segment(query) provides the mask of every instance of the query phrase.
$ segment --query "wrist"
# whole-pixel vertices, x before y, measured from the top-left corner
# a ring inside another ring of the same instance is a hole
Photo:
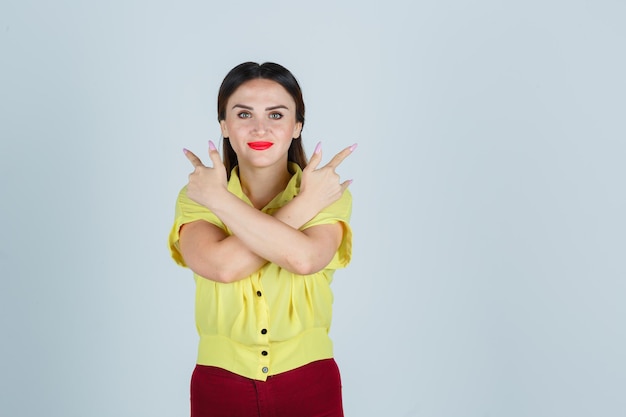
[[[232,194],[225,188],[220,187],[206,192],[206,196],[203,202],[203,205],[216,214],[220,207],[224,206],[224,205],[227,200]]]
[[[312,218],[320,212],[322,208],[318,207],[319,204],[312,194],[300,192],[299,194],[295,196],[291,203],[298,212],[301,213],[303,218],[306,218],[306,222]]]

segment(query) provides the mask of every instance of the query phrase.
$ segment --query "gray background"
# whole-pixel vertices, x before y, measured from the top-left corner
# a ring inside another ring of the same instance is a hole
[[[236,2],[166,1],[58,2],[3,0],[0,6],[0,178],[2,231],[0,245],[0,416],[187,416],[188,385],[196,354],[192,274],[171,262],[166,244],[177,193],[191,169],[181,150],[184,146],[204,155],[208,139],[220,139],[215,113],[216,90],[227,71],[241,61],[276,61],[290,68],[302,84],[308,109],[304,137],[308,153],[322,140],[325,160],[341,148],[358,141],[359,149],[340,169],[343,178],[354,178],[354,259],[349,268],[336,273],[333,336],[343,377],[346,416],[533,416],[626,416],[626,292],[624,162],[626,154],[626,5],[620,1],[434,1],[336,2],[240,1]]]

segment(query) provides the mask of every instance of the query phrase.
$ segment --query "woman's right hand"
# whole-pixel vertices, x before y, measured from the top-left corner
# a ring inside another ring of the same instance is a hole
[[[217,203],[221,200],[220,193],[227,192],[227,177],[225,167],[215,146],[212,141],[209,141],[209,156],[212,162],[212,167],[205,166],[201,160],[191,151],[184,149],[184,153],[188,160],[192,163],[194,170],[189,176],[189,181],[187,185],[187,194],[190,199],[212,210]]]
[[[333,157],[327,164],[320,168],[318,168],[322,158],[321,144],[318,144],[308,164],[303,171],[303,175],[300,190],[300,196],[307,199],[312,204],[320,211],[340,199],[346,189],[352,183],[352,179],[340,183],[340,177],[335,169],[353,152],[357,145],[355,144],[342,150]]]

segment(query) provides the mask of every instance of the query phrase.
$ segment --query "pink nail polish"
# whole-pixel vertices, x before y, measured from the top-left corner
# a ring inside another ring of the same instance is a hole
[[[321,150],[321,142],[317,142],[319,143],[317,144],[314,150],[314,154],[318,154]]]
[[[183,151],[186,155],[189,151],[189,150],[185,148],[183,148]]]
[[[349,148],[351,152],[353,151],[357,148],[358,144],[356,143],[354,144]]]
[[[211,141],[209,141],[209,149],[211,150],[215,150],[217,149],[213,142]]]

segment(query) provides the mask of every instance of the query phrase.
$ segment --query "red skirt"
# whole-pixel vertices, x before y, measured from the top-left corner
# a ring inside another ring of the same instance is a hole
[[[340,374],[334,358],[314,362],[290,371],[268,377],[266,382],[247,378],[217,367],[196,365],[191,381],[191,417],[343,417]]]

